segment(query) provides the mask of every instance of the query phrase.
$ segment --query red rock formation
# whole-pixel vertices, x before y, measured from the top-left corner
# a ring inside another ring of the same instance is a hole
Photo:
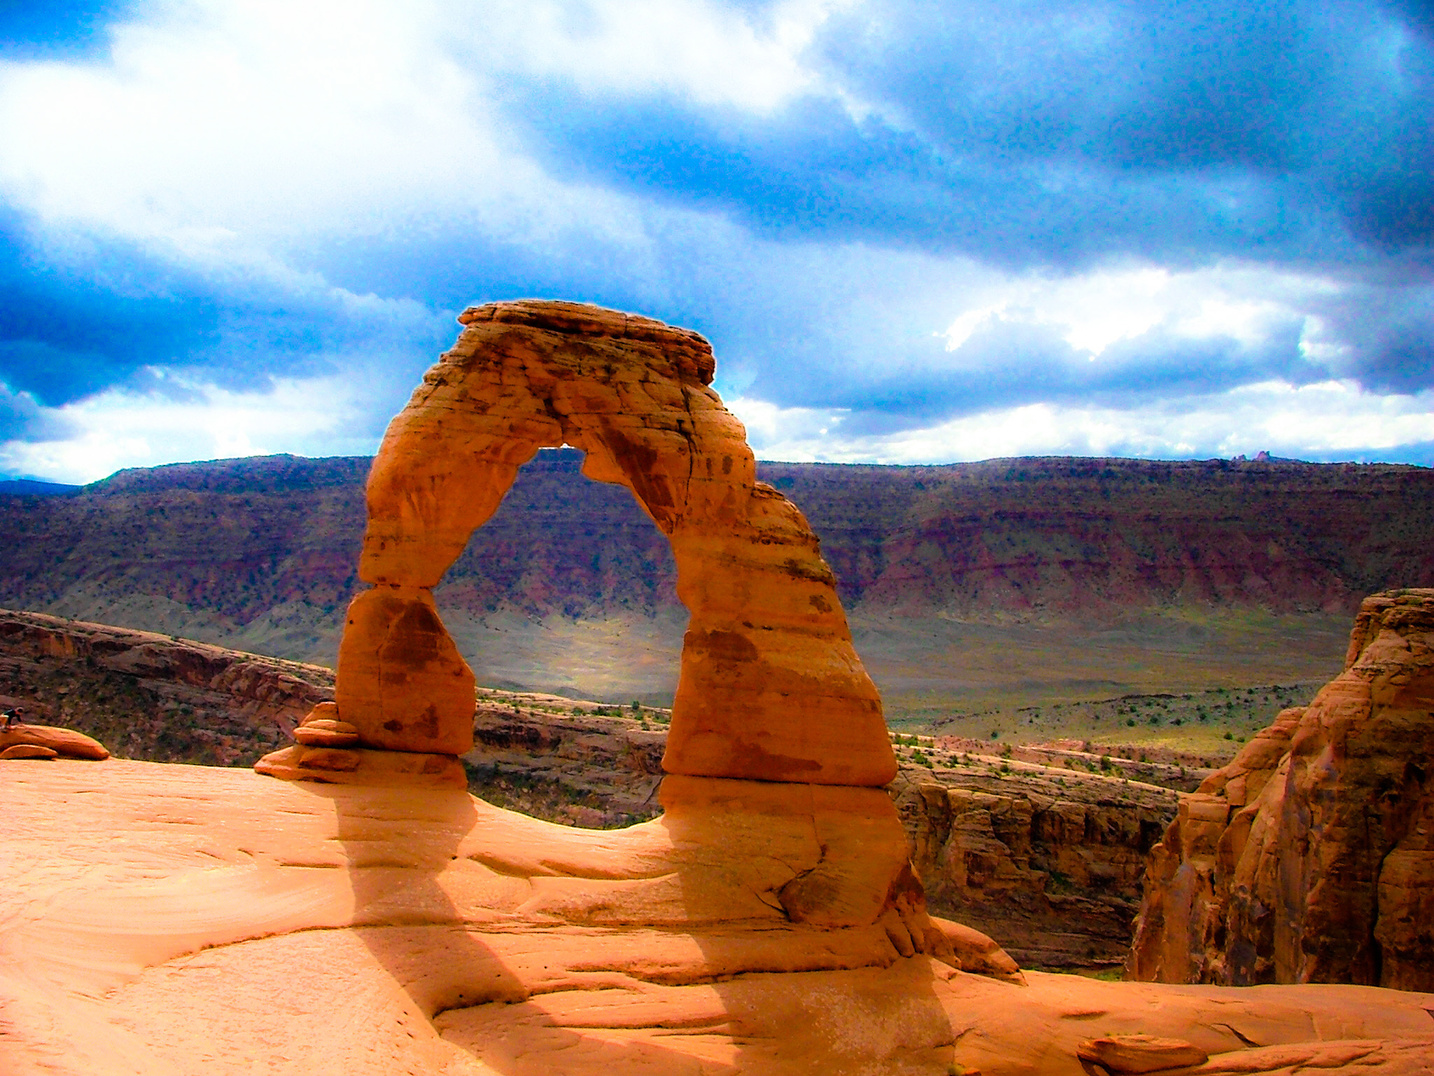
[[[1365,599],[1352,631],[1344,673],[1325,687],[1307,708],[1288,710],[1181,804],[1179,815],[1149,858],[1144,903],[1128,968],[1135,978],[1169,982],[1259,983],[1342,982],[1421,990],[1434,989],[1434,945],[1428,927],[1434,899],[1434,590],[1392,591]]]
[[[459,317],[465,329],[391,424],[370,475],[361,578],[375,586],[352,603],[338,659],[337,709],[368,747],[456,755],[472,746],[473,683],[431,604],[430,590],[501,501],[521,466],[542,447],[573,446],[585,452],[585,476],[626,486],[671,542],[678,571],[678,594],[690,614],[664,767],[670,774],[873,787],[889,782],[896,770],[876,690],[856,656],[830,571],[802,514],[775,490],[756,481],[754,460],[741,425],[709,387],[714,366],[710,346],[698,335],[653,320],[571,303],[519,302],[472,308]]]

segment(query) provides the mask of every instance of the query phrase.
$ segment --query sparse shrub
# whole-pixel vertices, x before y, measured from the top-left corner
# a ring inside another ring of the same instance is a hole
[[[1126,722],[1128,727],[1133,727],[1137,724],[1134,718],[1128,718]]]
[[[990,739],[995,740],[999,738],[1000,734],[1000,729],[993,729],[990,733]]]
[[[1227,730],[1224,736],[1224,740],[1233,740],[1233,733]]]

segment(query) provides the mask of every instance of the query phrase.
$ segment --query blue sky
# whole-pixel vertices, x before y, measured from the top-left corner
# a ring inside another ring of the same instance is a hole
[[[1426,2],[995,1],[962,3],[838,0],[517,0],[513,2],[189,0],[97,2],[0,5],[0,472],[86,482],[124,466],[281,451],[320,455],[370,452],[425,368],[456,334],[454,315],[468,303],[533,295],[598,302],[696,328],[714,341],[721,391],[763,458],[919,463],[1026,454],[1090,454],[1185,458],[1253,454],[1434,463],[1434,13]]]

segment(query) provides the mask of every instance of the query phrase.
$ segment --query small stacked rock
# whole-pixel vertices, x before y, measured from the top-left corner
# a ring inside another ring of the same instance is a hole
[[[356,726],[337,719],[337,706],[332,702],[324,702],[315,706],[300,726],[294,730],[294,739],[301,745],[313,747],[344,748],[359,744],[359,736]]]
[[[256,763],[255,769],[262,774],[288,780],[303,780],[321,783],[411,787],[441,789],[462,789],[467,787],[466,771],[454,756],[436,753],[362,749],[358,730],[354,725],[338,719],[336,703],[326,701],[316,704],[304,722],[294,730],[295,746],[269,754]]]

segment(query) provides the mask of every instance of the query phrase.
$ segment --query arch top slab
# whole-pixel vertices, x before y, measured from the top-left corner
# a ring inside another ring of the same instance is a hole
[[[678,596],[690,613],[664,768],[679,775],[878,787],[894,777],[896,768],[877,693],[852,646],[848,626],[816,537],[796,507],[758,479],[743,426],[710,387],[715,369],[711,346],[700,335],[647,318],[582,304],[523,300],[469,308],[458,318],[464,329],[390,425],[370,475],[360,577],[392,596],[379,604],[360,594],[364,624],[350,618],[339,655],[338,708],[370,747],[458,752],[471,738],[471,706],[463,716],[448,708],[435,719],[431,697],[402,702],[403,692],[373,678],[408,675],[379,661],[376,646],[399,652],[387,619],[428,623],[426,612],[406,611],[405,601],[432,609],[427,593],[505,496],[520,466],[543,447],[573,446],[585,452],[584,475],[625,486],[671,542],[678,570]],[[436,654],[444,648],[428,644],[430,682]],[[412,708],[413,720],[393,709]]]

